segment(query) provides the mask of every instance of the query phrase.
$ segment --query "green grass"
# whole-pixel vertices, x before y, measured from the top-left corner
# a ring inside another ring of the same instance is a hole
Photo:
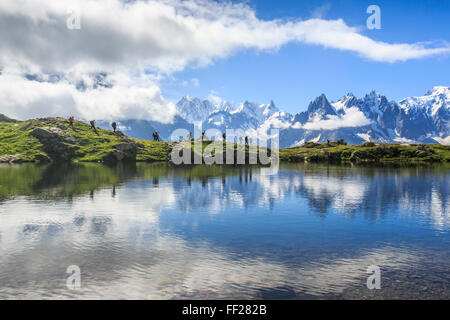
[[[346,162],[369,163],[379,162],[388,163],[396,163],[400,162],[405,163],[417,163],[446,162],[450,162],[450,147],[442,145],[412,145],[390,144],[382,144],[373,146],[355,145],[337,145],[328,146],[325,142],[313,148],[297,147],[284,149],[280,150],[280,160],[290,162],[322,162],[326,161],[331,162]]]
[[[32,130],[38,127],[52,127],[65,126],[64,135],[71,136],[76,139],[73,161],[88,162],[100,161],[109,154],[115,151],[115,146],[130,140],[128,137],[119,135],[110,130],[105,130],[98,128],[96,133],[88,124],[81,122],[75,122],[74,128],[71,128],[68,121],[63,119],[35,119],[18,123],[12,123],[0,122],[0,155],[12,155],[21,154],[23,161],[34,161],[43,156],[50,158],[43,150],[43,146],[39,141],[30,134]],[[164,142],[158,142],[130,139],[138,143],[139,148],[136,157],[136,161],[167,161],[170,148],[169,144]]]
[[[37,160],[50,159],[51,155],[46,154],[44,146],[30,134],[33,129],[40,127],[58,127],[63,129],[63,135],[71,137],[75,139],[73,156],[71,160],[75,162],[100,162],[116,151],[115,147],[121,144],[133,142],[138,146],[137,153],[130,159],[138,162],[169,161],[174,143],[148,141],[146,140],[132,139],[120,134],[115,133],[111,130],[105,130],[98,128],[96,133],[88,124],[81,122],[75,122],[74,128],[69,127],[69,121],[59,118],[49,118],[45,119],[35,119],[19,123],[0,122],[0,156],[20,154],[22,161],[33,162]],[[287,162],[335,162],[340,163],[344,162],[365,163],[413,163],[450,162],[450,147],[442,145],[402,145],[398,144],[366,145],[344,145],[336,143],[329,144],[325,143],[319,144],[310,143],[303,147],[288,148],[280,150],[280,160]],[[227,143],[224,147],[212,148],[212,154],[225,153],[228,147],[236,151],[240,148],[245,149],[248,164],[249,154],[259,153],[259,148],[245,146],[234,143]],[[202,154],[212,141],[204,141],[200,143],[191,142],[193,153]]]
[[[229,150],[233,150],[234,152],[239,151],[244,151],[248,154],[255,154],[259,153],[261,148],[261,152],[267,152],[265,147],[260,147],[252,145],[252,146],[228,142],[224,143],[220,140],[216,141],[202,141],[196,140],[191,142],[191,147],[194,152],[198,154],[205,154],[205,151],[213,156],[223,152],[225,158],[225,153]],[[270,156],[270,148],[268,152]],[[218,145],[214,145],[215,142]]]
[[[20,154],[25,161],[34,161],[41,156],[45,156],[45,154],[42,150],[42,144],[35,138],[29,135],[29,132],[24,132],[20,130],[24,123],[12,123],[0,122],[0,155],[13,155]]]
[[[146,140],[133,139],[138,143],[142,145],[141,149],[140,147],[136,159],[138,161],[169,161],[170,156],[171,148],[170,144],[163,142],[158,142]]]

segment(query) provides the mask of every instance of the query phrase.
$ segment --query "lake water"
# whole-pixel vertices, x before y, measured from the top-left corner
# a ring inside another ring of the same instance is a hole
[[[277,175],[267,175],[257,167],[172,167],[165,164],[139,164],[108,166],[98,164],[0,166],[0,299],[42,299],[86,299],[93,298],[120,299],[306,299],[408,299],[450,299],[450,170],[442,167],[426,168],[370,168],[316,165],[282,165]],[[380,267],[381,290],[368,290],[367,285],[367,268],[373,265]],[[67,287],[68,266],[79,266],[81,273],[81,286],[78,291]]]

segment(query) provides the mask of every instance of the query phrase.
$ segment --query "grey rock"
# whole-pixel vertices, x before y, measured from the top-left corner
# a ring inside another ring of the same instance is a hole
[[[77,142],[76,138],[68,134],[65,134],[63,130],[59,128],[53,127],[40,127],[32,130],[30,134],[31,135],[39,140],[43,144],[43,148],[46,153],[53,159],[64,160],[70,160],[73,154],[78,148],[75,144]]]
[[[31,121],[27,123],[18,130],[22,131],[27,131],[33,124]]]
[[[0,156],[0,163],[19,163],[24,162],[24,160],[20,154],[15,154],[17,155],[4,155]]]
[[[36,138],[40,140],[51,139],[57,139],[62,138],[63,132],[61,129],[53,127],[38,127],[40,128],[35,128],[30,134]]]

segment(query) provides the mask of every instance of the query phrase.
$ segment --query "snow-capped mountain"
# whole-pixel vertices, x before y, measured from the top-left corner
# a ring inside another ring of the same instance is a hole
[[[280,137],[280,144],[284,146],[301,144],[307,141],[324,142],[328,140],[333,141],[339,139],[343,139],[349,143],[356,144],[366,141],[407,143],[416,142],[450,144],[450,106],[449,102],[450,92],[449,87],[435,87],[424,96],[407,98],[398,102],[390,101],[384,96],[374,91],[359,99],[352,94],[348,94],[334,103],[329,103],[324,95],[317,98],[310,104],[307,111],[295,115],[293,125],[281,132]]]
[[[258,104],[247,101],[240,103],[221,101],[202,100],[194,97],[183,97],[176,105],[178,114],[188,122],[197,126],[202,125],[202,130],[213,129],[217,129],[224,132],[228,128],[239,129],[246,131],[251,130],[255,130],[262,126],[269,118],[279,111],[272,100],[269,104]]]
[[[119,123],[124,127],[127,134],[137,138],[150,138],[152,131],[159,131],[164,140],[169,139],[171,132],[179,127],[193,132],[194,125],[201,125],[203,130],[214,128],[223,132],[227,129],[241,129],[249,135],[264,132],[277,127],[280,131],[280,147],[300,145],[308,141],[326,142],[342,139],[351,144],[359,144],[366,141],[408,143],[416,142],[450,144],[450,88],[441,86],[433,88],[423,96],[406,98],[397,102],[389,100],[374,90],[360,99],[350,93],[335,102],[330,102],[324,94],[313,100],[305,111],[293,115],[279,110],[273,101],[268,104],[258,104],[247,101],[240,103],[222,101],[204,100],[193,97],[183,97],[177,104],[178,115],[171,125],[147,121],[136,121],[132,120]]]
[[[432,89],[425,95],[421,97],[412,97],[401,100],[399,103],[406,116],[405,118],[409,118],[412,127],[421,125],[431,130],[434,135],[433,139],[441,143],[450,144],[449,138],[450,124],[450,88],[448,87],[439,86]],[[425,136],[430,132],[424,132]]]
[[[257,104],[246,101],[237,105],[226,104],[225,107],[214,112],[209,115],[202,125],[204,129],[216,128],[223,131],[228,128],[247,130],[255,130],[264,124],[269,118],[279,111],[272,100],[270,104]]]
[[[181,99],[177,104],[177,110],[179,115],[188,122],[191,123],[198,122],[202,122],[206,120],[210,114],[217,110],[217,111],[222,107],[208,100],[203,100],[194,97],[186,96]]]

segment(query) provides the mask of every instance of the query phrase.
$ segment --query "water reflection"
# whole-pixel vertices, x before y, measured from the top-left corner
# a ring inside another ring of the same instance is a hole
[[[401,169],[306,165],[284,165],[276,176],[261,175],[258,167],[174,167],[164,164],[138,164],[106,167],[98,164],[2,166],[0,170],[0,298],[223,298],[305,298],[324,297],[347,298],[412,298],[423,297],[448,298],[449,271],[450,181],[448,168],[417,168]],[[380,265],[384,271],[383,291],[373,293],[365,288],[366,268],[372,264]],[[76,292],[66,289],[66,268],[70,265],[79,265],[82,271],[82,291]]]

